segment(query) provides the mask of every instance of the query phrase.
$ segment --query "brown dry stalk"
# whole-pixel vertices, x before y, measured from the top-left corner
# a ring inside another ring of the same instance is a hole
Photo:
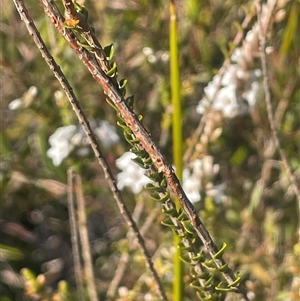
[[[74,266],[76,285],[80,301],[83,301],[83,284],[82,269],[80,257],[79,245],[79,241],[77,229],[77,224],[76,220],[75,211],[73,187],[73,180],[74,176],[73,169],[69,167],[68,172],[68,210],[70,226],[71,237],[72,247]]]
[[[84,263],[83,268],[84,266],[84,271],[87,289],[89,295],[90,301],[99,301],[96,288],[95,281],[91,252],[90,248],[88,232],[87,225],[87,220],[85,206],[85,202],[82,185],[81,177],[77,174],[75,174],[74,185],[74,190],[76,197],[78,211],[77,209],[77,225],[81,243],[82,249],[82,255]]]

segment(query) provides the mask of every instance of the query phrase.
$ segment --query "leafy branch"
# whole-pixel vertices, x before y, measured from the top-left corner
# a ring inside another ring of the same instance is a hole
[[[117,81],[117,68],[115,63],[111,62],[112,53],[110,48],[102,48],[100,43],[95,42],[91,27],[87,24],[87,16],[82,7],[75,7],[74,2],[66,1],[69,6],[66,11],[69,15],[66,23],[53,1],[40,0],[47,14],[52,22],[86,66],[97,82],[101,85],[111,104],[117,110],[120,120],[120,124],[123,128],[128,141],[133,145],[132,151],[138,155],[136,162],[144,167],[155,184],[148,187],[154,191],[150,194],[157,200],[164,203],[164,210],[170,217],[179,235],[181,230],[185,238],[194,234],[202,242],[205,252],[212,258],[208,261],[201,256],[202,252],[187,250],[193,262],[199,263],[202,270],[211,271],[213,276],[220,273],[228,284],[213,285],[212,288],[224,292],[233,291],[239,294],[241,300],[248,300],[246,293],[239,285],[240,278],[236,278],[222,257],[225,245],[219,250],[196,212],[195,208],[186,196],[172,167],[166,160],[152,140],[150,135],[141,122],[142,117],[136,115],[133,111],[133,96],[125,98],[126,92],[125,87],[127,80]],[[109,180],[112,192],[117,200],[121,198],[109,169],[93,134],[66,79],[59,74],[59,80],[65,88],[72,105],[89,139],[90,143],[99,162],[102,166]],[[14,0],[16,5],[30,32],[41,51],[45,56],[45,45],[38,41],[39,36],[32,28],[33,24],[20,1]],[[182,210],[172,208],[170,194],[167,190],[168,185],[179,200]],[[57,77],[60,70],[50,55],[46,60]],[[210,277],[199,283],[207,287],[211,284]],[[77,35],[79,33],[88,44],[84,46]],[[123,203],[120,207],[123,212],[127,210]],[[130,217],[127,221],[132,224]],[[197,276],[204,274],[200,272]]]

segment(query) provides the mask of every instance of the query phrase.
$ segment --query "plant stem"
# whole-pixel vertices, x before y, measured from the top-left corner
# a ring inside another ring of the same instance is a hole
[[[182,123],[181,104],[180,85],[179,64],[178,49],[177,30],[176,9],[174,0],[170,0],[170,64],[171,86],[171,94],[173,109],[172,129],[173,135],[173,158],[176,171],[180,181],[182,181]],[[179,246],[181,240],[179,236],[175,234],[174,239],[174,245],[176,249],[175,253],[174,262],[173,300],[182,301],[183,293],[183,264],[181,260],[182,251]],[[180,209],[180,203],[178,199],[176,199],[176,208]]]

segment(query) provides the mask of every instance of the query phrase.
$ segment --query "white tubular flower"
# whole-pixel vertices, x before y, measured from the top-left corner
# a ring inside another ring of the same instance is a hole
[[[118,187],[119,189],[123,189],[125,187],[129,187],[132,191],[134,194],[138,194],[143,188],[146,184],[150,182],[149,178],[147,178],[144,174],[145,170],[140,167],[135,163],[131,160],[136,157],[135,155],[129,152],[125,152],[121,157],[116,160],[116,165],[121,171],[121,172],[117,174],[117,179]]]
[[[77,128],[75,125],[68,125],[70,126],[66,126],[58,128],[49,138],[49,143],[51,147],[47,152],[47,156],[52,159],[53,163],[55,166],[59,166],[63,160],[67,157],[74,148],[74,144],[71,143],[71,141],[75,134],[76,134]]]

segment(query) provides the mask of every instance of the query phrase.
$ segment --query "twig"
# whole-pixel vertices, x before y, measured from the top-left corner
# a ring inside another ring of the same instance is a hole
[[[68,207],[70,226],[71,237],[73,256],[74,263],[75,277],[78,292],[79,296],[79,299],[83,301],[83,290],[82,269],[81,264],[79,247],[78,236],[76,221],[74,209],[73,190],[73,169],[69,167],[68,174]]]
[[[48,50],[26,8],[22,0],[14,0],[15,5],[30,34],[53,73],[60,83],[68,98],[76,115],[86,134],[89,142],[99,163],[103,170],[113,195],[118,205],[120,211],[129,226],[133,231],[142,250],[147,265],[151,272],[158,287],[159,293],[164,301],[168,301],[161,282],[152,262],[151,257],[146,247],[143,239],[123,199],[121,194],[116,185],[116,181],[102,152],[99,144],[91,128],[67,79]],[[64,36],[68,37],[67,41],[76,48],[79,55],[84,57],[85,61],[89,62],[98,77],[101,72],[102,83],[108,90],[111,85],[108,78],[103,79],[104,73],[98,69],[98,66],[88,52],[81,47],[77,45],[77,39],[71,31],[64,27],[63,22],[63,18],[53,2],[52,1],[50,6],[47,1],[41,1],[47,13],[52,21]]]
[[[109,286],[107,290],[107,301],[114,300],[112,299],[116,293],[117,288],[123,277],[126,270],[127,265],[129,261],[130,255],[129,253],[123,253],[119,259],[117,268],[113,278],[110,282]]]
[[[269,27],[270,20],[277,2],[276,0],[269,0],[268,3],[263,6],[261,1],[257,7],[258,12],[259,32],[260,49],[263,78],[263,84],[265,95],[265,100],[268,118],[272,134],[275,144],[275,146],[278,150],[280,156],[293,188],[295,194],[298,200],[298,205],[300,208],[300,188],[298,187],[296,178],[288,161],[287,157],[283,148],[282,147],[278,133],[273,112],[272,104],[271,99],[270,76],[268,71],[268,67],[266,49],[267,42],[266,41],[266,37]],[[268,10],[269,19],[264,17],[263,16],[263,10]]]
[[[82,183],[80,175],[75,175],[75,184],[74,189],[76,196],[78,211],[77,209],[77,214],[78,218],[77,221],[77,225],[79,232],[80,236],[81,244],[82,255],[84,263],[84,271],[87,289],[89,296],[91,301],[98,301],[98,298],[96,288],[93,268],[92,264],[92,260],[90,247],[87,227],[87,223],[85,205],[85,201],[82,188]]]

